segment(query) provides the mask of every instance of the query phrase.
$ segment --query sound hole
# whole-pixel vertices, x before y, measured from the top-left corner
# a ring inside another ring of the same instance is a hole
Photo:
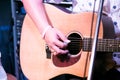
[[[68,48],[69,52],[68,54],[62,54],[55,56],[57,55],[54,55],[52,56],[53,64],[58,67],[65,67],[70,66],[74,64],[79,61],[79,60],[81,56],[79,53],[81,51],[82,45],[81,47],[82,43],[82,39],[81,36],[77,33],[70,33],[72,34],[68,35],[68,39],[72,41],[68,44],[67,50]]]
[[[77,33],[73,33],[69,35],[68,38],[71,42],[69,43],[67,48],[69,51],[70,56],[71,55],[75,55],[79,53],[82,47],[81,44],[82,46],[82,40],[81,36]]]

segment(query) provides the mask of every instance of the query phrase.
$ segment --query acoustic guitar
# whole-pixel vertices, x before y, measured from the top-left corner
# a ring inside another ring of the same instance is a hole
[[[23,72],[28,79],[33,80],[48,80],[62,74],[71,74],[80,77],[86,77],[88,76],[88,72],[90,59],[91,49],[92,43],[92,39],[94,36],[95,29],[97,17],[97,16],[94,12],[93,30],[91,34],[91,25],[93,12],[86,12],[74,14],[72,13],[67,13],[63,11],[52,5],[48,4],[44,4],[46,11],[47,17],[51,25],[63,32],[70,41],[71,39],[71,43],[68,44],[68,47],[69,53],[65,55],[58,55],[56,56],[51,54],[51,51],[45,42],[41,37],[41,35],[38,30],[38,29],[30,17],[26,14],[23,24],[22,28],[20,44],[20,61]],[[100,26],[99,37],[97,47],[97,51],[110,52],[120,50],[119,45],[117,44],[119,41],[112,39],[103,39],[103,23],[102,20]],[[90,37],[91,35],[91,39]]]

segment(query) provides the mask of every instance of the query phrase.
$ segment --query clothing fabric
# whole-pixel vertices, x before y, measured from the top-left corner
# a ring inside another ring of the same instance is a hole
[[[118,37],[120,37],[120,1],[118,0],[110,0],[110,8],[109,15],[112,19],[114,24],[116,35]]]
[[[115,61],[116,65],[119,66],[120,66],[120,53],[118,52],[116,52],[112,54],[113,61]],[[119,71],[120,71],[120,70],[119,69]]]
[[[112,18],[113,22],[116,35],[116,37],[120,37],[120,1],[118,0],[104,0],[103,11],[105,13],[110,17]],[[97,12],[99,8],[99,4],[100,0],[83,0],[85,1],[81,0],[73,0],[73,12],[77,12],[75,13],[86,11],[93,11],[94,5],[95,2],[95,11]]]

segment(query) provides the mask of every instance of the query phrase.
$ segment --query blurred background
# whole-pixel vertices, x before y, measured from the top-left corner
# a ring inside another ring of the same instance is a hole
[[[0,0],[0,51],[2,56],[1,59],[2,64],[6,72],[7,73],[11,74],[17,78],[17,80],[26,80],[26,79],[22,73],[20,68],[19,59],[19,49],[20,35],[22,23],[25,13],[25,11],[22,4],[21,0]]]

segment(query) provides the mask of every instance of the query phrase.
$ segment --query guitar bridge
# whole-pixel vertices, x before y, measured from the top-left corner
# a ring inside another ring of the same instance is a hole
[[[51,51],[47,45],[46,46],[45,50],[46,48],[46,57],[49,59],[51,59]]]

